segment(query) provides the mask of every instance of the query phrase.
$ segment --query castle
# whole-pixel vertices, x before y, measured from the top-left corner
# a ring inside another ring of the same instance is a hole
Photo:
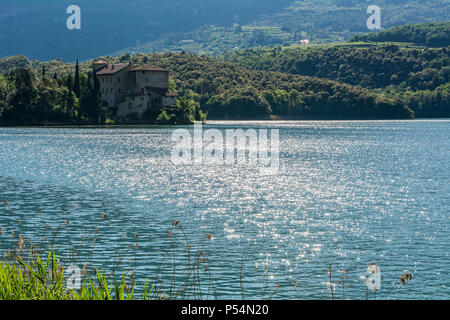
[[[127,64],[111,64],[102,60],[97,60],[93,62],[93,69],[98,79],[100,86],[101,99],[108,104],[115,116],[115,120],[119,122],[126,122],[143,119],[144,115],[147,111],[159,111],[165,108],[176,105],[177,98],[176,94],[169,90],[169,72],[162,68],[151,65],[146,65],[137,67],[132,65],[131,62]]]

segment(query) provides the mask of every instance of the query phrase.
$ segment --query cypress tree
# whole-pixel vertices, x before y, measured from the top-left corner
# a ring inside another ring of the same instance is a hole
[[[92,116],[97,118],[100,115],[101,111],[102,103],[100,95],[100,83],[97,77],[96,73],[94,73],[93,76],[93,87],[91,99],[92,107]]]
[[[81,109],[83,116],[92,120],[97,119],[101,113],[102,103],[100,93],[100,84],[96,75],[95,72],[89,74],[88,79],[86,83],[86,94],[83,95],[80,100],[81,102]]]
[[[99,81],[97,76],[96,73],[93,73],[93,85],[94,95],[98,97],[100,96],[100,81]]]
[[[80,97],[81,92],[80,83],[80,79],[79,66],[79,62],[77,58],[76,64],[75,77],[74,81],[74,85],[73,90],[75,94],[79,99]]]
[[[68,76],[66,85],[69,91],[72,91],[73,90],[73,86],[72,77],[70,73],[69,76]]]

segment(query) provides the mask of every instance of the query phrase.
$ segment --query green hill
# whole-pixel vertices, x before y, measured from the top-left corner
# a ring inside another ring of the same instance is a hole
[[[398,42],[411,43],[417,45],[421,45],[429,47],[445,47],[450,46],[450,22],[443,22],[439,23],[415,24],[409,24],[407,25],[394,27],[388,30],[384,30],[378,33],[374,33],[365,35],[354,36],[350,41],[356,42],[360,41],[369,42]]]
[[[414,23],[421,23],[443,21],[449,20],[448,12],[450,9],[450,1],[446,0],[304,0],[297,1],[282,10],[259,20],[260,24],[282,25],[286,30],[294,32],[304,31],[316,43],[343,41],[347,40],[356,33],[367,32],[366,21],[369,15],[365,12],[370,5],[376,5],[381,8],[382,24],[382,28],[386,29],[396,26]]]
[[[385,97],[401,100],[415,112],[416,117],[450,117],[450,47],[442,48],[420,48],[409,45],[405,46],[389,43],[344,43],[331,45],[294,47],[280,48],[282,47],[244,50],[225,55],[223,59],[246,68],[279,72],[331,79],[337,81],[374,90]]]
[[[443,84],[450,82],[450,48],[403,48],[393,44],[385,44],[362,46],[363,45],[342,44],[344,45],[312,46],[296,48],[275,48],[253,49],[236,52],[224,56],[224,60],[245,67],[257,70],[275,71],[315,77],[324,78],[372,89],[383,88],[393,85],[417,90],[434,89]]]

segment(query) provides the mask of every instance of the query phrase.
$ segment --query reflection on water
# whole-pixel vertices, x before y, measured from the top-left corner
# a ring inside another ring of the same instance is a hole
[[[365,286],[361,278],[370,263],[375,262],[381,267],[383,297],[406,269],[415,275],[413,283],[406,289],[392,291],[391,298],[449,298],[449,186],[450,156],[449,121],[361,122],[218,122],[204,127],[222,130],[230,128],[280,128],[280,173],[276,176],[262,176],[256,168],[216,166],[175,166],[171,164],[172,128],[76,129],[32,129],[14,128],[0,129],[0,200],[9,200],[9,207],[0,207],[0,224],[5,231],[21,218],[23,233],[41,232],[35,224],[42,223],[51,225],[56,245],[70,263],[83,264],[87,256],[106,270],[117,261],[118,242],[122,241],[122,268],[137,267],[137,279],[155,274],[171,241],[167,234],[174,220],[179,220],[193,246],[203,242],[207,233],[213,236],[205,248],[219,298],[241,298],[239,276],[242,262],[246,298],[263,297],[265,278],[268,292],[280,285],[276,298],[327,298],[328,266],[333,263],[335,281],[345,268],[349,270],[347,297],[364,298]],[[94,251],[87,244],[97,238]],[[183,242],[178,250],[185,250]]]

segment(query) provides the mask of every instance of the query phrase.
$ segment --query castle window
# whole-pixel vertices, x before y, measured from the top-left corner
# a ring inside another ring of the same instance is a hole
[[[118,89],[119,94],[121,91],[121,89]]]

